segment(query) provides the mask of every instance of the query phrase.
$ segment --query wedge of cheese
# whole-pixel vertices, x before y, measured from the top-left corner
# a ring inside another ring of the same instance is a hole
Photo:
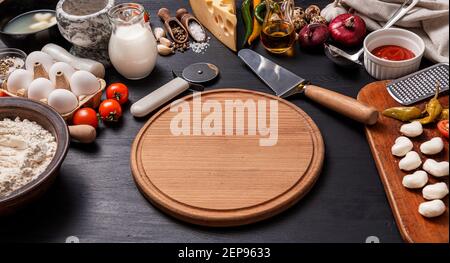
[[[219,40],[228,47],[234,51],[237,51],[237,47],[236,43],[237,35],[236,28],[237,22],[235,0],[190,0],[190,4],[194,14],[201,23]]]

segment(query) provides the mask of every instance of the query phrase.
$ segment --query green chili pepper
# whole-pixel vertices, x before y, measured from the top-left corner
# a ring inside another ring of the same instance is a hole
[[[449,118],[449,109],[447,108],[445,109],[443,109],[439,117],[439,120],[448,120]]]
[[[422,116],[422,113],[420,109],[416,107],[392,107],[394,108],[389,108],[383,111],[383,115],[389,117],[406,122],[411,120],[416,119]]]
[[[425,111],[428,115],[428,116],[418,120],[422,124],[428,124],[434,122],[440,115],[442,111],[442,106],[439,101],[438,99],[439,91],[439,85],[436,90],[436,93],[434,97],[430,100],[426,106]]]
[[[248,39],[252,33],[253,29],[253,23],[251,12],[251,5],[252,1],[250,0],[244,0],[242,4],[241,9],[243,19],[245,27],[245,37],[243,46],[245,46],[247,42]]]
[[[254,15],[256,19],[257,19],[259,23],[263,24],[264,20],[265,20],[266,10],[266,4],[264,0],[263,2],[262,2],[254,8]]]

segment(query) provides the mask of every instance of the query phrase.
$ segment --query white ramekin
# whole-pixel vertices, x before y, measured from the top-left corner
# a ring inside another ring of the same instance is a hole
[[[418,70],[425,50],[425,45],[423,41],[419,36],[412,32],[407,30],[395,28],[388,29],[385,29],[374,31],[367,36],[364,41],[364,64],[368,73],[375,78],[381,80],[393,79],[401,77],[414,72]],[[385,45],[397,45],[408,49],[414,53],[415,57],[407,60],[397,61],[392,61],[379,58],[372,54],[371,51],[376,48]]]

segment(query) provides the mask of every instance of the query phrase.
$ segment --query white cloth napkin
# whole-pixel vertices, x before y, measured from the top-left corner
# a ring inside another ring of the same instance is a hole
[[[435,62],[449,62],[449,0],[421,0],[413,9],[400,20],[395,25],[412,31],[419,35],[424,41],[426,46],[425,57]],[[405,0],[342,0],[346,5],[353,9],[364,19],[369,30],[376,30],[381,28],[385,23],[400,6]]]

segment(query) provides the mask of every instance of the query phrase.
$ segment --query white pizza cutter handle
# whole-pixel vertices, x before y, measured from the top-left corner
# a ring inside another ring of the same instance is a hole
[[[147,115],[175,97],[185,91],[189,89],[190,83],[182,78],[178,77],[171,81],[149,94],[142,98],[137,102],[133,103],[130,110],[133,116],[138,117],[143,117]]]

